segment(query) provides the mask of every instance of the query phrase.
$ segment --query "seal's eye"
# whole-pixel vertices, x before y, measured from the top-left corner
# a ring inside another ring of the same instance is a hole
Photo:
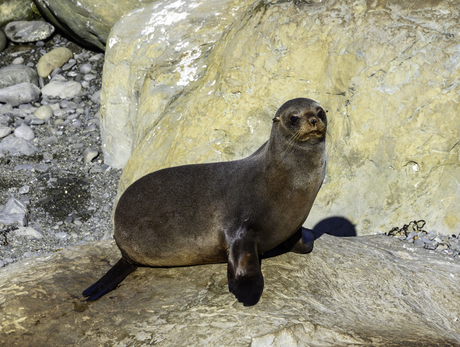
[[[292,116],[290,117],[290,121],[292,124],[296,124],[299,119],[299,117],[297,116]]]

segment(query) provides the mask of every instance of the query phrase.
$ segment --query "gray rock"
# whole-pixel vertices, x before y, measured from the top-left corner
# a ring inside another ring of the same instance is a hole
[[[18,57],[16,58],[12,61],[12,65],[19,65],[24,63],[24,58],[22,57]]]
[[[42,173],[48,172],[50,168],[50,166],[45,164],[38,164],[34,166],[35,171]]]
[[[3,138],[11,133],[11,131],[12,131],[10,127],[0,126],[0,138]]]
[[[84,64],[83,63],[80,67],[80,71],[82,74],[86,74],[90,73],[92,69],[92,65],[88,63]]]
[[[56,237],[60,239],[67,239],[68,235],[67,233],[63,232],[59,232],[55,234],[55,238]]]
[[[406,239],[408,240],[406,241],[413,242],[414,242],[414,238],[417,237],[418,237],[418,233],[415,231],[413,231],[409,233]]]
[[[58,138],[54,135],[48,137],[43,139],[40,143],[40,146],[45,146],[53,144],[58,143]]]
[[[14,225],[27,226],[27,218],[26,213],[18,213],[10,214],[0,213],[0,223],[1,223],[5,225]]]
[[[424,240],[425,242],[424,248],[425,247],[427,249],[432,250],[436,250],[439,244],[438,242],[434,241],[426,242],[428,241]]]
[[[7,127],[8,127],[13,124],[13,118],[8,114],[0,114],[0,126]]]
[[[44,159],[49,161],[53,159],[53,154],[46,152],[45,153],[44,151],[43,156]]]
[[[98,150],[94,148],[88,148],[86,149],[85,149],[83,154],[84,160],[84,162],[89,163],[99,154]]]
[[[29,227],[19,227],[18,229],[14,230],[13,234],[14,233],[17,236],[21,236],[32,239],[42,239],[43,237],[43,235],[38,231],[33,228]]]
[[[61,73],[63,71],[62,68],[58,67],[59,68],[55,68],[51,73],[50,76],[52,77],[56,76],[56,75]]]
[[[1,259],[0,262],[0,268],[4,267],[4,263]]]
[[[39,9],[41,14],[51,23],[71,37],[80,44],[95,50],[104,50],[107,37],[112,26],[124,15],[130,11],[156,1],[154,0],[140,0],[136,1],[126,0],[118,0],[115,5],[113,1],[109,0],[70,0],[66,1],[56,0],[49,0],[45,1],[36,1],[35,4]]]
[[[437,251],[447,250],[449,248],[447,244],[438,244],[436,248]]]
[[[3,30],[0,29],[0,52],[1,52],[6,48],[7,44],[7,38],[3,31]]]
[[[27,208],[26,204],[17,198],[11,197],[7,202],[2,212],[6,214],[25,213],[27,212]]]
[[[98,62],[103,60],[104,58],[104,54],[100,53],[94,55],[87,60],[90,62]]]
[[[13,110],[12,106],[8,104],[4,105],[1,105],[0,103],[0,115],[4,115],[6,113],[11,113]]]
[[[25,170],[30,170],[34,168],[34,165],[30,164],[21,164],[19,165],[18,165],[14,167],[14,171]]]
[[[66,71],[71,69],[76,63],[76,60],[74,59],[69,59],[69,61],[67,63],[62,66],[62,70]]]
[[[42,21],[14,21],[6,25],[4,29],[6,36],[13,42],[21,43],[34,42],[46,39],[52,35],[55,29],[52,25],[46,22]]]
[[[30,119],[30,125],[41,125],[45,123],[45,120],[38,118],[34,117]]]
[[[18,138],[13,135],[9,135],[0,142],[0,152],[7,153],[12,156],[25,155],[29,156],[37,152],[38,148],[36,147],[28,141],[22,138]]]
[[[99,104],[100,102],[101,89],[100,89],[95,92],[94,93],[91,97],[91,101],[94,103]]]
[[[29,185],[25,185],[19,189],[19,194],[26,194],[30,191],[30,187]]]
[[[22,124],[22,125],[14,130],[14,135],[19,138],[22,138],[28,141],[32,141],[35,137],[34,131],[28,126],[24,124]]]
[[[80,293],[107,271],[121,257],[113,240],[75,246],[45,257],[32,258],[9,265],[1,270],[0,283],[0,300],[3,318],[0,322],[0,344],[13,347],[18,340],[24,346],[62,346],[62,340],[68,345],[95,346],[107,345],[134,346],[154,345],[165,346],[315,346],[319,347],[332,346],[415,346],[414,340],[418,346],[456,346],[460,344],[460,299],[459,284],[460,263],[436,253],[416,248],[407,249],[408,244],[386,236],[340,238],[324,235],[315,241],[314,251],[308,255],[288,254],[262,261],[266,287],[259,303],[253,307],[244,307],[227,291],[226,264],[220,264],[175,268],[139,268],[116,289],[96,302],[86,303]],[[79,327],[70,335],[66,326]],[[114,330],[114,317],[119,317]],[[47,319],[41,317],[59,317],[59,319]]]
[[[37,86],[33,84],[28,82],[17,84],[6,88],[0,89],[0,102],[7,103],[13,106],[16,106],[27,103],[37,101],[40,95],[40,90]]]
[[[43,95],[54,97],[59,97],[63,99],[68,98],[72,98],[76,96],[81,92],[82,88],[81,83],[73,81],[64,82],[56,81],[52,81],[41,89]]]
[[[435,239],[437,235],[436,231],[432,230],[430,230],[427,235],[426,237],[430,240],[434,240]]]
[[[425,243],[422,238],[418,237],[414,240],[414,245],[418,247],[424,247]]]
[[[93,80],[97,78],[97,76],[93,74],[86,74],[83,78],[84,80],[88,82]]]

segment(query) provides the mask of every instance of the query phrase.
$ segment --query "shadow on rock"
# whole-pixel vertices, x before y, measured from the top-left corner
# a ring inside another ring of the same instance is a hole
[[[323,220],[316,224],[312,230],[313,235],[315,240],[322,236],[323,234],[327,234],[338,237],[350,237],[357,236],[356,230],[354,225],[347,219],[343,217],[340,217],[331,217]]]
[[[289,239],[272,249],[261,254],[259,258],[264,259],[275,257],[288,252],[301,253],[310,253],[314,247],[314,240],[320,238],[323,234],[327,234],[338,237],[352,237],[357,235],[355,227],[348,219],[341,217],[333,217],[322,220],[312,229],[302,227]]]

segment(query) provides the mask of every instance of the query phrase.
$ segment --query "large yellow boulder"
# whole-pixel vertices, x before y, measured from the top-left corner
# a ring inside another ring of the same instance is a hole
[[[120,193],[135,180],[149,172],[165,167],[183,164],[236,159],[250,154],[268,138],[272,115],[282,103],[294,97],[308,97],[318,101],[329,111],[328,174],[306,225],[311,226],[325,217],[341,215],[356,225],[359,235],[385,231],[413,220],[426,219],[428,228],[443,233],[458,232],[460,225],[460,178],[459,37],[460,26],[453,2],[417,0],[413,2],[332,0],[318,3],[258,1],[244,8],[241,4],[232,19],[225,10],[211,14],[213,9],[196,7],[208,13],[200,22],[198,12],[188,11],[182,20],[167,24],[148,20],[158,15],[158,9],[148,6],[124,18],[115,25],[110,35],[103,80],[102,111],[106,160],[114,166],[125,166],[120,185]],[[127,24],[142,23],[137,30]]]

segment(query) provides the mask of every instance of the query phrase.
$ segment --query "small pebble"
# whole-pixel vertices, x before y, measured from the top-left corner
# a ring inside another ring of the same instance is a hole
[[[86,148],[83,154],[84,162],[86,163],[90,163],[99,153],[97,149],[93,148]]]
[[[14,65],[19,65],[24,63],[24,58],[20,57],[16,58],[12,61],[13,66]]]
[[[59,232],[55,234],[55,237],[59,239],[63,240],[67,239],[68,235],[67,233],[63,232]]]
[[[45,120],[33,117],[33,118],[30,119],[29,124],[30,125],[41,125],[45,123]]]
[[[94,80],[97,76],[93,74],[87,74],[83,77],[84,79],[84,80],[89,82],[90,81]]]
[[[42,105],[44,106],[40,106],[34,113],[35,116],[40,119],[44,120],[53,116],[53,112],[54,112],[52,107],[48,105]]]
[[[62,70],[66,71],[70,69],[74,66],[75,66],[76,62],[76,60],[74,59],[69,59],[69,61],[67,63],[62,66]]]
[[[86,64],[84,64],[80,66],[80,72],[83,74],[88,74],[92,69],[92,65],[88,63]]]
[[[22,187],[19,190],[19,194],[27,194],[29,192],[30,188],[28,185],[26,185]]]

